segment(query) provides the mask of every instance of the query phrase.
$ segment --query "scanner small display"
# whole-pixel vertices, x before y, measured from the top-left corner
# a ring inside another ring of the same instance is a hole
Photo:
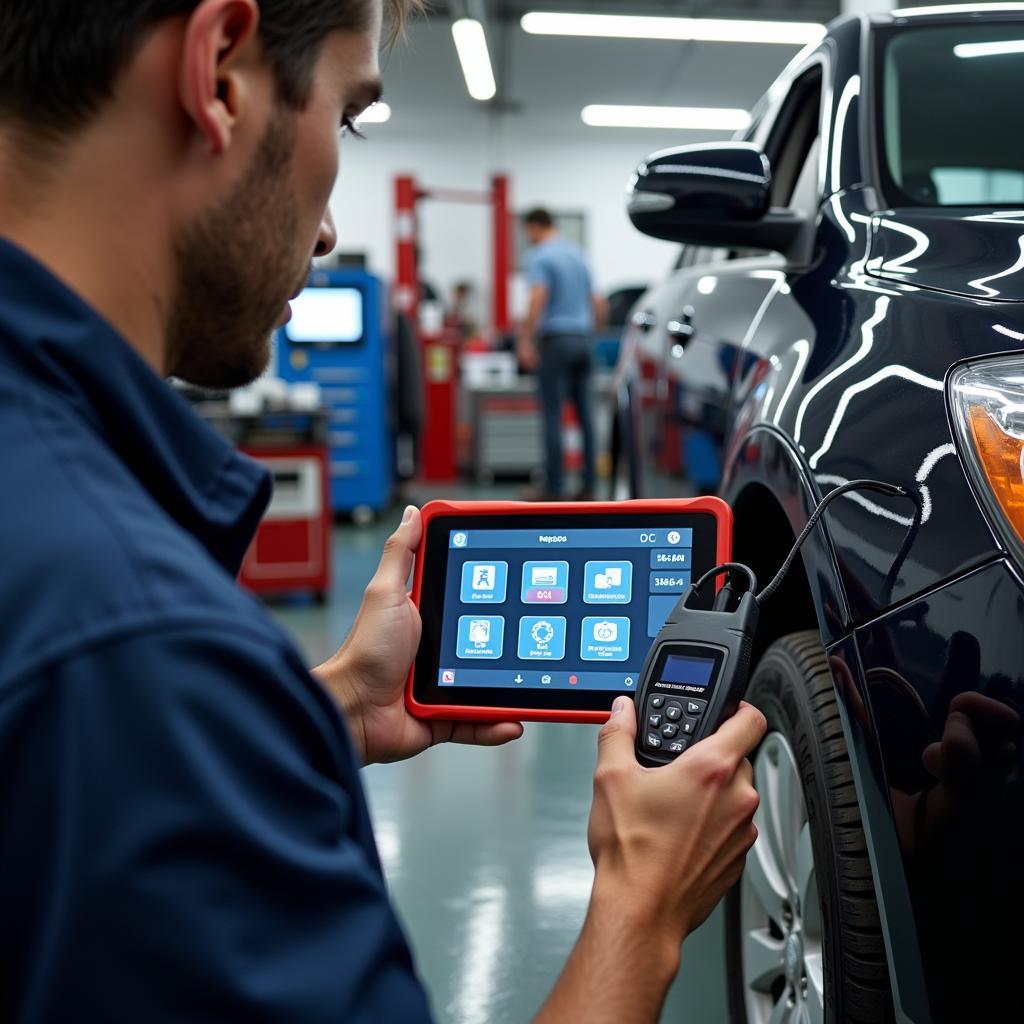
[[[669,655],[661,674],[661,682],[685,684],[690,687],[704,689],[711,681],[716,661],[712,658],[700,658]]]

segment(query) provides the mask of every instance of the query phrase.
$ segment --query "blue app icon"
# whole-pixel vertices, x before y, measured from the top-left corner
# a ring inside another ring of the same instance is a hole
[[[460,659],[474,660],[479,659],[487,660],[501,658],[503,649],[504,619],[499,616],[466,615],[459,617],[456,656]]]
[[[465,604],[476,604],[483,603],[500,604],[506,600],[507,590],[508,563],[503,561],[469,561],[463,564],[461,582],[461,601]]]
[[[588,604],[628,604],[632,597],[632,584],[633,564],[629,561],[588,561],[585,566],[584,583],[584,602]]]
[[[564,658],[566,641],[566,618],[559,616],[527,616],[520,621],[518,644],[518,657],[522,660],[560,660]]]
[[[604,661],[619,662],[628,660],[630,643],[630,620],[626,617],[614,617],[594,616],[583,618],[581,645],[581,658],[586,661]]]
[[[567,602],[568,591],[569,564],[565,561],[527,561],[523,568],[521,599],[526,604],[563,604]]]

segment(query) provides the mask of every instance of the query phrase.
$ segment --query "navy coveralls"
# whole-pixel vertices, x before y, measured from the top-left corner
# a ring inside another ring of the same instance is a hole
[[[427,1022],[428,1005],[387,896],[350,739],[333,701],[308,673],[289,639],[233,579],[270,493],[266,473],[215,435],[99,316],[32,258],[0,240],[0,1021],[260,1022]]]

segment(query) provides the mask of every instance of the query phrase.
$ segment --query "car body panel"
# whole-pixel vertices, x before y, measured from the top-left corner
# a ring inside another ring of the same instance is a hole
[[[929,208],[876,213],[871,217],[866,272],[875,277],[948,292],[995,303],[1024,301],[1024,215],[1023,211]]]
[[[926,966],[935,1021],[1007,1021],[1024,1019],[1024,999],[1018,974],[1021,948],[1020,925],[1024,911],[1024,877],[1020,869],[1024,848],[1024,747],[1019,717],[1024,711],[1024,630],[993,627],[994,623],[1020,622],[1024,612],[1024,588],[1014,566],[1000,559],[896,609],[855,633],[867,699],[847,699],[847,711],[853,719],[869,712],[880,757],[861,760],[862,778],[888,791],[892,822],[902,851],[901,866],[915,917],[922,961]],[[881,871],[894,876],[899,868],[890,862]]]

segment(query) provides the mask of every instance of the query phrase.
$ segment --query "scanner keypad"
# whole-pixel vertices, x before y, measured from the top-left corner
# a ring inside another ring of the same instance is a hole
[[[677,698],[656,693],[648,698],[647,703],[643,747],[650,751],[661,751],[674,756],[680,754],[686,750],[697,730],[700,718],[706,708],[707,701],[692,701],[686,698]]]

